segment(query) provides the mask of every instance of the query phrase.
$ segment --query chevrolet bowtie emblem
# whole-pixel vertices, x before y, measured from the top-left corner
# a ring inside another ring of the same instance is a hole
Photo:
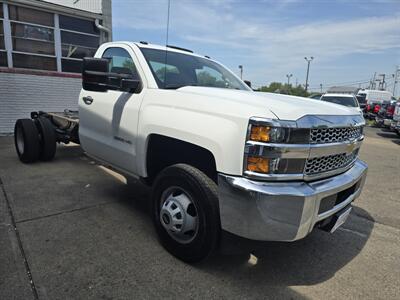
[[[349,154],[353,152],[356,147],[356,141],[351,141],[347,146],[347,153]]]

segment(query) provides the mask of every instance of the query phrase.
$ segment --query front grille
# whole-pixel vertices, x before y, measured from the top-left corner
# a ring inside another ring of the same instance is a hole
[[[343,127],[341,128],[315,128],[311,129],[310,138],[310,143],[315,144],[321,144],[328,143],[341,142],[350,140],[354,140],[362,135],[362,127]]]
[[[345,153],[339,154],[320,157],[307,159],[304,170],[304,174],[311,175],[325,172],[341,168],[348,166],[353,163],[357,156],[358,150],[355,150],[352,154],[348,155]]]

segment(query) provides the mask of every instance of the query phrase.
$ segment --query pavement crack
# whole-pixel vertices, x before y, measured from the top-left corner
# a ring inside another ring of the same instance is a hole
[[[29,263],[25,254],[20,235],[16,224],[15,219],[10,203],[8,196],[6,192],[2,181],[0,177],[0,187],[6,201],[8,211],[10,216],[11,222],[11,224],[14,230],[19,248],[23,259],[26,272],[29,282],[33,294],[33,298],[36,300],[39,299],[38,293],[35,285],[29,264]]]
[[[106,201],[108,202],[104,202],[88,206],[78,208],[65,211],[62,211],[46,215],[20,220],[16,222],[18,224],[33,221],[47,218],[60,215],[81,211],[92,208],[106,205],[118,202],[119,201]]]

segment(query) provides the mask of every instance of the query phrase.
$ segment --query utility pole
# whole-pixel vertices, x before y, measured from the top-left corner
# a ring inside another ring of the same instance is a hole
[[[287,91],[288,95],[290,91],[290,78],[294,75],[290,74],[286,74],[287,80]]]
[[[240,78],[243,79],[243,66],[241,65],[238,66],[240,70]]]
[[[379,79],[375,79],[374,89],[376,89],[376,82],[378,82],[378,91],[381,85],[381,80]]]
[[[375,84],[376,78],[376,72],[375,72],[372,80],[370,84],[370,89],[374,90],[375,88],[376,82]]]
[[[321,82],[320,87],[320,91],[322,95],[322,90],[323,84]]]
[[[382,79],[380,83],[381,90],[385,90],[385,84],[386,86],[385,78],[386,74],[380,74],[378,75],[382,77]]]
[[[307,71],[306,78],[305,91],[307,94],[308,86],[309,70],[311,61],[315,58],[312,55],[310,58],[304,57],[304,58],[307,62]]]
[[[286,75],[288,82],[287,83],[289,88],[290,81],[290,78],[294,75],[290,74],[286,74]]]
[[[393,92],[394,93],[392,93],[395,98],[395,96],[396,86],[398,82],[397,80],[399,71],[400,71],[400,66],[397,66],[396,69],[395,73],[393,77],[394,77]]]

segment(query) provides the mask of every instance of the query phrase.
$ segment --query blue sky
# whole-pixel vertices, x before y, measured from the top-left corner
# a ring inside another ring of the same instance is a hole
[[[400,65],[400,0],[388,1],[382,0],[230,0],[171,0],[170,13],[169,44],[181,46],[212,57],[238,73],[238,65],[244,65],[244,78],[251,80],[256,87],[274,81],[286,82],[286,74],[293,74],[292,80],[304,84],[305,80],[306,66],[305,56],[315,56],[314,60],[311,64],[309,84],[312,89],[318,90],[321,83],[325,87],[338,83],[351,83],[369,81],[375,72],[390,74],[394,73],[396,65]],[[168,4],[168,0],[113,0],[113,40],[147,41],[158,44],[165,44]],[[389,75],[388,79],[389,91],[393,86],[393,80]],[[397,89],[400,93],[400,83]]]

